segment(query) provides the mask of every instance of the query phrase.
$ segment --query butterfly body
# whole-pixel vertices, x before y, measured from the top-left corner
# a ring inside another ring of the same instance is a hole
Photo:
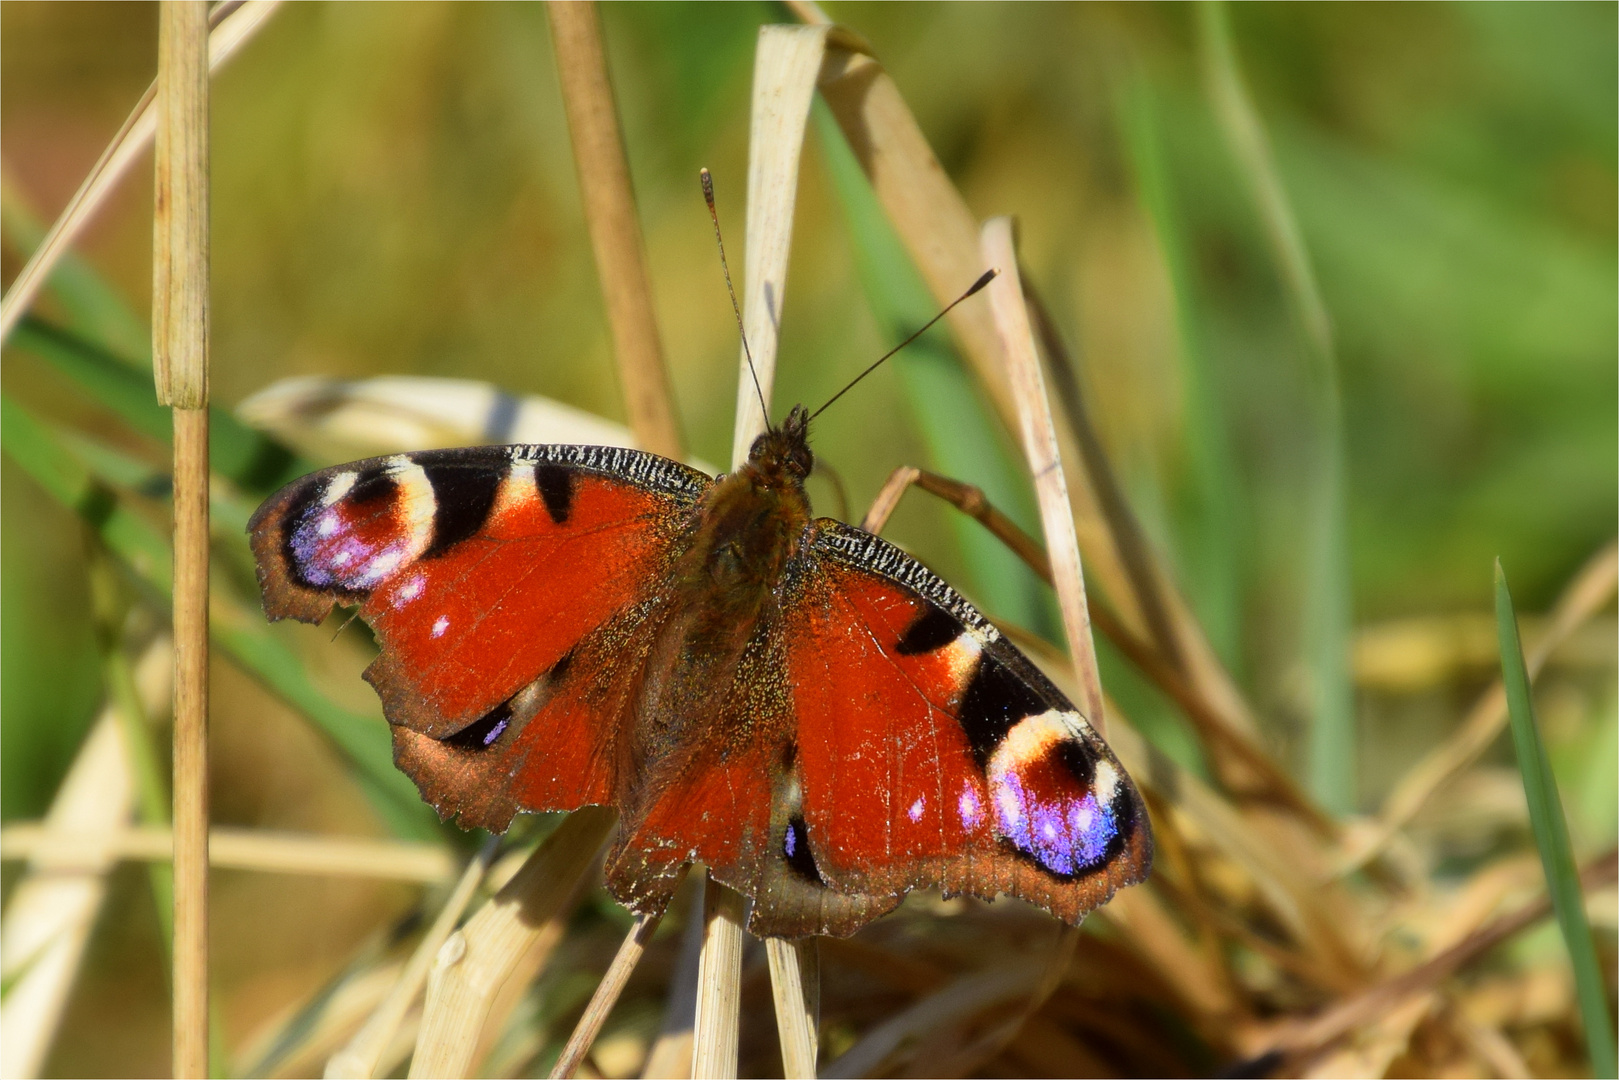
[[[602,447],[526,446],[427,452],[344,465],[302,478],[268,500],[250,525],[268,615],[318,621],[337,603],[356,605],[377,634],[382,654],[367,672],[393,728],[396,761],[441,815],[499,831],[517,811],[569,810],[592,803],[618,807],[621,829],[605,866],[609,891],[635,911],[661,910],[691,862],[753,899],[750,927],[762,935],[848,934],[923,885],[983,896],[1018,894],[1071,922],[1147,872],[1152,847],[1146,814],[1130,779],[1074,707],[966,601],[900,549],[833,519],[814,519],[803,484],[813,465],[804,411],[759,438],[743,466],[717,480],[652,454]]]

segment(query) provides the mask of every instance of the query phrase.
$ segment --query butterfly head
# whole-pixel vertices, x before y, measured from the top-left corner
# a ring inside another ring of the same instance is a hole
[[[795,405],[780,426],[769,430],[757,437],[750,449],[749,462],[767,473],[781,471],[802,483],[813,470],[814,458],[808,443],[809,414],[802,405]]]

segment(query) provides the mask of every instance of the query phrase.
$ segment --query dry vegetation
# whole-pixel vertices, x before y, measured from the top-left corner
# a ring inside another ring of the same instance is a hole
[[[1524,567],[1528,662],[1601,962],[1596,1015],[1610,1019],[1615,975],[1614,286],[1612,62],[1562,57],[1587,15],[1511,16],[1542,33],[1511,64],[1480,44],[1475,61],[1517,73],[1530,125],[1559,120],[1564,155],[1541,170],[1578,205],[1551,215],[1531,196],[1470,180],[1495,160],[1476,148],[1424,159],[1372,91],[1391,71],[1317,48],[1343,86],[1332,124],[1302,106],[1273,47],[1257,69],[1291,117],[1271,130],[1239,61],[1248,39],[1343,35],[1397,53],[1362,8],[1312,15],[1165,9],[892,11],[820,9],[615,9],[594,9],[304,8],[253,1],[216,10],[215,86],[214,397],[236,403],[282,375],[312,376],[213,413],[214,1071],[232,1075],[540,1075],[577,1061],[578,1075],[692,1075],[772,1075],[1590,1075],[1591,1047],[1568,949],[1557,933],[1508,727],[1483,551]],[[763,422],[744,392],[731,416],[734,339],[689,158],[710,156],[739,263],[743,316],[766,393],[820,399],[995,262],[1003,278],[832,414],[816,441],[841,478],[814,482],[823,511],[846,498],[958,581],[1076,701],[1101,701],[1110,741],[1147,795],[1159,847],[1154,875],[1070,931],[1030,907],[919,895],[854,938],[793,947],[746,939],[732,898],[694,874],[665,919],[633,921],[597,885],[608,811],[524,821],[503,838],[468,837],[434,823],[387,760],[387,735],[358,671],[374,650],[364,633],[263,625],[241,527],[275,484],[329,459],[490,439],[630,442],[722,461]],[[127,305],[147,252],[120,231],[151,206],[131,164],[153,125],[132,116],[79,201],[67,200],[110,132],[47,134],[53,104],[5,116],[6,515],[4,1069],[7,1075],[162,1073],[169,1068],[166,1000],[169,664],[168,420],[151,395],[149,332]],[[58,39],[99,19],[140,31],[143,17],[6,4],[7,77],[41,82],[73,51]],[[1424,442],[1466,426],[1459,387],[1473,388],[1518,469]],[[1417,41],[1440,41],[1457,18],[1500,49],[1505,15],[1400,15]],[[1464,102],[1429,115],[1463,141],[1513,112]],[[128,60],[96,87],[126,110],[151,72]],[[920,41],[892,76],[872,40],[904,42],[913,18]],[[1513,259],[1534,264],[1533,303],[1496,312],[1523,283]],[[42,220],[64,206],[63,242],[43,244]],[[485,380],[350,379],[387,371]],[[522,138],[478,127],[514,111]],[[1001,208],[1022,213],[1024,250],[1015,245]],[[1429,334],[1420,348],[1391,343],[1403,325]],[[1406,238],[1368,226],[1403,212]],[[752,69],[752,128],[739,121]],[[435,202],[435,184],[477,204]],[[278,240],[289,219],[315,235]]]

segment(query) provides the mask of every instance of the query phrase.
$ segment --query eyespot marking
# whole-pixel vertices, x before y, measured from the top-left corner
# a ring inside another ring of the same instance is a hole
[[[1105,863],[1123,844],[1123,831],[1131,826],[1126,813],[1120,813],[1122,786],[1117,770],[1086,743],[1087,727],[1077,713],[1050,710],[1027,717],[1011,727],[991,757],[986,772],[991,789],[997,835],[1057,878],[1072,879]]]

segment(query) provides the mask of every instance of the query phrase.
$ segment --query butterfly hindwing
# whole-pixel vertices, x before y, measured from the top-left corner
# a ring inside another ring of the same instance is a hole
[[[611,798],[610,726],[626,703],[613,695],[632,665],[638,606],[652,594],[696,499],[711,481],[701,473],[648,454],[611,447],[515,446],[427,452],[362,461],[312,474],[271,497],[249,524],[268,616],[318,622],[337,604],[354,605],[376,634],[381,655],[367,672],[395,729],[396,758],[442,813],[461,813],[462,823],[503,827],[514,809],[559,809]]]
[[[785,614],[808,840],[820,874],[841,891],[880,897],[935,883],[952,893],[1019,895],[1074,923],[1121,887],[1145,878],[1151,851],[1150,831],[1141,798],[1111,752],[1074,707],[968,603],[930,572],[894,546],[847,525],[821,518],[813,552]]]

